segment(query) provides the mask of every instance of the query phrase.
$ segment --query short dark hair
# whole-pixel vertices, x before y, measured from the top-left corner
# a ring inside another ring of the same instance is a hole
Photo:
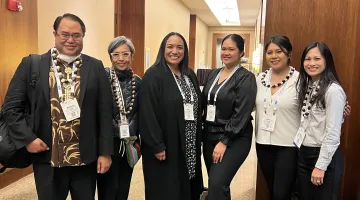
[[[320,78],[319,83],[320,89],[314,98],[314,104],[323,108],[325,108],[325,94],[328,88],[332,83],[336,83],[340,85],[340,81],[337,74],[335,67],[334,60],[331,52],[329,48],[325,43],[321,42],[313,42],[307,46],[304,50],[302,54],[301,61],[300,74],[297,83],[297,88],[299,95],[299,109],[301,110],[305,97],[307,90],[309,84],[311,84],[311,78],[306,72],[304,66],[304,62],[307,54],[310,50],[314,48],[319,48],[320,54],[324,57],[325,61],[325,67],[324,71],[320,74]]]
[[[77,16],[73,14],[69,13],[66,13],[62,16],[58,16],[54,22],[53,27],[54,31],[57,31],[60,23],[61,23],[62,19],[64,19],[64,18],[72,20],[78,22],[80,25],[84,35],[85,35],[86,29],[84,22]]]
[[[276,36],[272,36],[270,40],[269,39],[265,46],[265,52],[267,51],[270,44],[275,44],[280,47],[281,51],[286,55],[289,57],[288,62],[289,65],[291,61],[290,55],[292,52],[292,45],[288,37],[287,36],[279,35],[274,35]]]
[[[188,75],[189,72],[188,71],[189,67],[188,66],[189,63],[188,48],[185,38],[179,33],[175,32],[171,32],[165,36],[161,43],[158,53],[157,58],[154,65],[161,65],[165,66],[167,65],[165,57],[165,50],[166,44],[168,40],[170,37],[175,35],[181,38],[184,44],[184,57],[180,63],[179,64],[179,69],[182,74]]]
[[[235,42],[237,47],[239,50],[239,51],[244,53],[244,40],[240,35],[236,34],[230,34],[225,37],[224,38],[222,41],[221,46],[223,45],[224,41],[228,39],[228,38],[232,38],[230,39]]]

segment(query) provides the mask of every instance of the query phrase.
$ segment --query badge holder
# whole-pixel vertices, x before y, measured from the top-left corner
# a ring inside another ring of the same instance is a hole
[[[121,139],[125,139],[130,137],[130,134],[129,125],[127,121],[127,117],[125,116],[123,116],[120,112],[120,119],[118,123],[119,129],[119,135]]]
[[[303,119],[301,119],[302,122],[297,132],[293,142],[294,145],[299,148],[301,147],[304,140],[306,136],[306,131],[308,123],[308,121]]]
[[[305,138],[305,130],[301,127],[300,126],[299,130],[298,130],[293,142],[294,145],[298,148],[300,148],[301,147],[303,142]]]
[[[206,121],[214,122],[215,121],[216,111],[216,106],[214,105],[210,105],[210,103],[207,107]]]
[[[261,128],[263,130],[271,132],[274,130],[276,121],[276,115],[273,115],[265,114],[265,116],[262,121],[260,129]]]
[[[188,103],[184,103],[184,114],[185,120],[193,120],[191,121],[195,120],[194,115],[194,108],[193,104]]]
[[[67,122],[74,121],[72,120],[80,118],[80,115],[81,111],[78,103],[76,99],[77,98],[73,98],[62,102],[60,104],[64,114]]]

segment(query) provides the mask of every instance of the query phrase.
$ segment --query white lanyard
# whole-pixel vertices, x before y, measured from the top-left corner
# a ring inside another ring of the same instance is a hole
[[[227,80],[228,82],[232,76],[237,70],[238,68],[239,70],[239,65],[237,66],[233,69],[231,73],[227,78],[220,86],[216,92],[214,98],[214,105],[215,105],[218,93],[222,87],[226,84]],[[208,95],[208,102],[210,105],[209,101],[210,103],[210,98],[211,92],[213,89],[215,85],[220,77],[221,73],[223,72],[224,68],[223,69],[222,68],[216,77],[212,85],[209,90]]]
[[[285,87],[287,83],[286,81],[281,88],[281,89],[276,92],[275,95],[275,99],[273,111],[273,114],[274,116],[277,109],[278,102],[278,98],[282,93],[285,89]],[[271,94],[271,89],[269,88],[267,87],[265,91],[264,100],[264,110],[265,114],[267,114],[266,109],[267,111],[267,101],[268,97],[272,98],[270,97],[273,95],[269,95],[269,93]],[[270,71],[269,76],[267,82],[268,85],[270,85],[271,75],[272,75],[272,71]],[[268,90],[270,89],[270,91]]]
[[[61,101],[63,95],[62,90],[61,83],[58,70],[57,69],[55,64],[52,58],[52,66],[56,80],[57,84],[58,95],[59,95]],[[75,80],[73,80],[71,84],[71,93],[74,94],[75,94]],[[74,61],[73,63],[72,72],[72,78],[76,76],[75,75],[74,73],[76,69],[76,65]]]
[[[190,91],[191,99],[191,103],[195,102],[194,101],[194,97],[192,93],[191,86],[190,88],[190,83],[187,76],[184,75],[184,80],[185,78],[186,83],[188,86]],[[174,73],[172,73],[172,74],[177,85],[183,98],[184,103],[186,99],[186,98],[181,87],[180,86],[176,78]]]

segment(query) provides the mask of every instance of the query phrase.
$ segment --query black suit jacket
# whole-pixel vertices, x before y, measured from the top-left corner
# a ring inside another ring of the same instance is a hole
[[[52,133],[52,129],[50,106],[49,74],[51,63],[50,51],[41,56],[38,77],[35,84],[30,82],[30,68],[31,62],[30,57],[25,57],[18,67],[10,83],[5,99],[3,108],[7,117],[7,121],[12,132],[12,136],[15,146],[19,149],[25,146],[35,139],[40,138],[49,146],[50,150],[40,153],[32,154],[33,163],[49,163],[51,159]],[[80,72],[80,100],[79,105],[81,109],[80,123],[79,144],[80,152],[82,161],[87,164],[94,162],[99,155],[113,155],[112,120],[112,96],[109,82],[105,73],[103,65],[101,61],[86,55],[82,53],[82,64]],[[28,121],[26,117],[31,104],[32,95],[35,95],[35,110],[29,112],[33,117],[34,121]]]

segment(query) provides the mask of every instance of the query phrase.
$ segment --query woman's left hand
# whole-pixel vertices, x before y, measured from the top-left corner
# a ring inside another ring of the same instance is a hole
[[[351,111],[351,107],[348,103],[348,101],[347,101],[345,106],[343,116],[344,118],[350,115]]]
[[[319,186],[323,184],[324,177],[325,171],[322,170],[317,168],[314,168],[314,169],[311,176],[311,180],[312,184],[317,185],[315,186]]]
[[[213,157],[213,163],[215,163],[215,164],[222,161],[224,155],[226,150],[227,146],[221,142],[217,142],[219,143],[215,146],[212,157]]]

